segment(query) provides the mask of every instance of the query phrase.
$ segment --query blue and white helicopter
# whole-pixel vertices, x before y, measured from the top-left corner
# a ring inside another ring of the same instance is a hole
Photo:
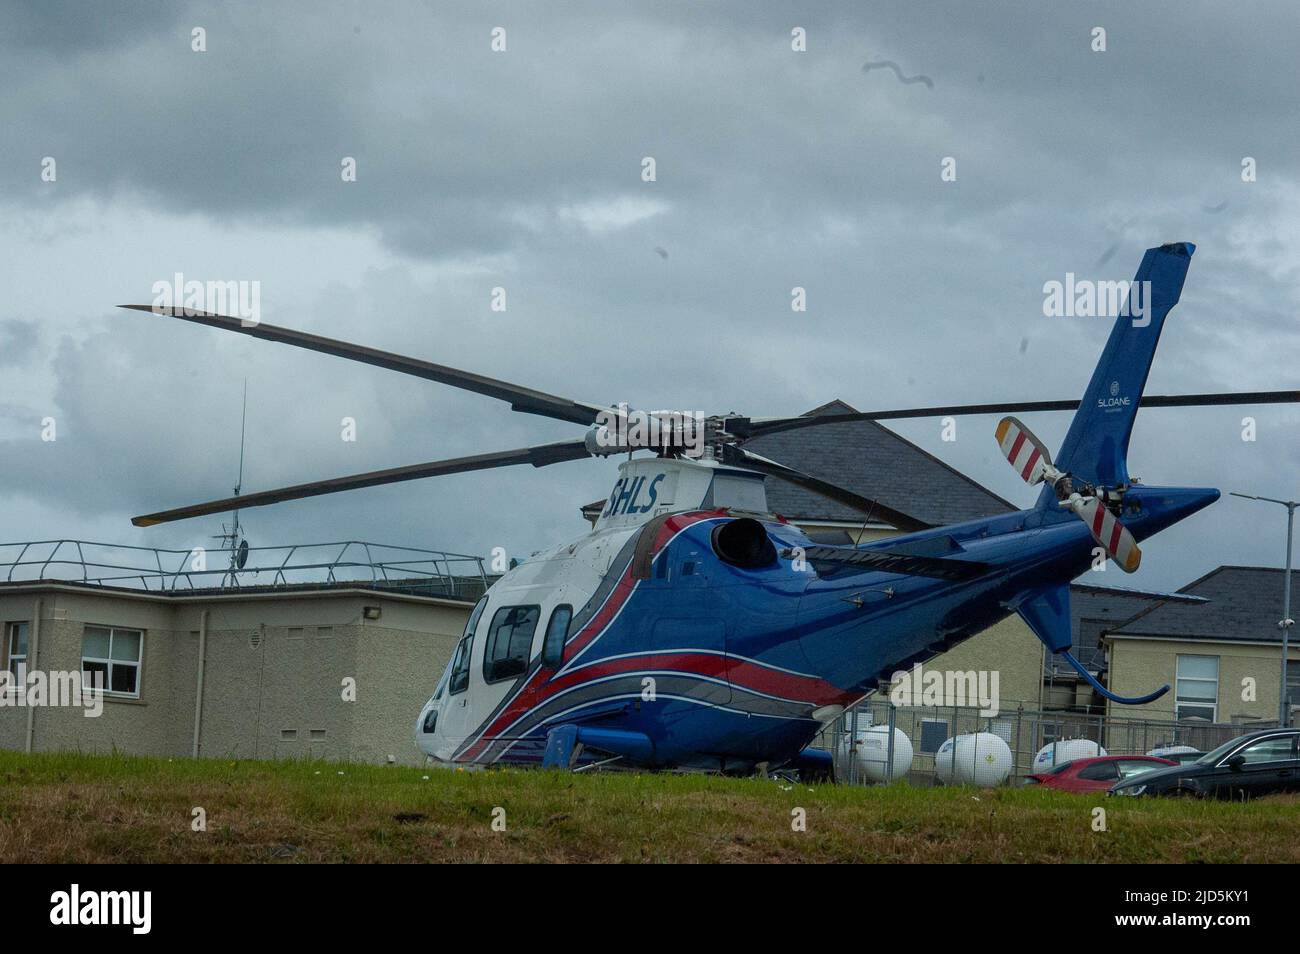
[[[1140,564],[1138,543],[1216,501],[1216,489],[1146,486],[1130,478],[1125,459],[1137,407],[1296,401],[1296,391],[1142,397],[1165,318],[1179,298],[1194,246],[1177,242],[1146,251],[1134,282],[1148,282],[1149,322],[1117,319],[1083,399],[764,419],[724,416],[705,418],[697,455],[686,454],[684,422],[674,422],[653,457],[633,457],[644,445],[628,437],[626,408],[602,408],[451,368],[318,336],[203,312],[143,305],[127,306],[384,367],[507,401],[516,410],[587,426],[584,439],[402,467],[231,498],[134,518],[140,526],[386,483],[527,463],[539,467],[595,456],[628,454],[603,512],[588,536],[537,555],[501,576],[474,608],[446,671],[415,722],[418,747],[442,763],[462,765],[517,763],[567,767],[610,761],[629,766],[747,772],[768,767],[825,768],[827,757],[808,748],[821,730],[896,672],[943,651],[1017,612],[1051,651],[1061,653],[1100,694],[1121,703],[1145,703],[1167,692],[1167,686],[1140,698],[1118,698],[1070,654],[1069,582],[1092,567],[1098,546],[1127,572]],[[1003,453],[1026,481],[1042,489],[1031,509],[852,546],[820,545],[766,507],[764,479],[783,479],[885,519],[904,518],[876,502],[744,449],[745,440],[779,430],[855,420],[998,412],[1077,409],[1056,459],[1020,421],[1004,417],[995,434]]]

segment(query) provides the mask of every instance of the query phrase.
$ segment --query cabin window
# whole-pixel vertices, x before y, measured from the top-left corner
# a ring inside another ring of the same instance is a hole
[[[96,626],[85,626],[82,656],[83,686],[101,688],[114,694],[139,697],[139,673],[141,661],[143,636],[142,631]]]
[[[483,672],[485,681],[490,683],[518,676],[526,670],[531,651],[533,636],[540,617],[540,606],[526,606],[503,607],[496,612],[489,627],[484,655]]]
[[[546,632],[542,649],[542,665],[550,668],[556,668],[562,662],[565,644],[567,637],[572,616],[572,607],[568,604],[557,606],[553,611]]]
[[[454,695],[466,690],[468,686],[469,676],[470,657],[473,643],[473,633],[469,632],[458,644],[453,656],[449,671],[448,690],[448,695]]]

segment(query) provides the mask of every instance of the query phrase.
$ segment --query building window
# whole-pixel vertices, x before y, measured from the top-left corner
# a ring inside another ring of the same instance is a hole
[[[1300,660],[1287,660],[1287,701],[1290,706],[1300,706]]]
[[[495,613],[488,631],[483,664],[484,680],[489,683],[517,676],[526,671],[531,652],[532,639],[540,616],[540,606],[526,606],[503,607]]]
[[[1211,722],[1217,721],[1217,704],[1219,668],[1218,656],[1181,655],[1177,657],[1176,719],[1180,720],[1193,719]]]
[[[553,611],[547,629],[542,648],[542,664],[549,668],[557,667],[562,661],[565,643],[572,617],[572,606],[566,605],[557,606]]]
[[[84,629],[82,659],[83,685],[89,688],[98,685],[115,694],[138,697],[143,634],[138,630],[93,626],[88,626]]]
[[[921,737],[920,752],[931,754],[937,753],[939,749],[948,738],[949,726],[947,720],[923,719],[921,723]]]
[[[28,652],[29,622],[11,622],[6,625],[5,645],[7,653],[7,668],[17,681],[19,671],[18,666],[26,664]]]

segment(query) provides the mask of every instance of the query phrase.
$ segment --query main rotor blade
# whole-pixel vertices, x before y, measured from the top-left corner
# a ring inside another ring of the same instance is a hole
[[[930,525],[863,496],[734,445],[723,445],[723,463],[750,469],[783,480],[834,501],[838,502],[872,516],[877,516],[904,531],[927,529]]]
[[[405,466],[302,484],[279,489],[237,496],[132,518],[133,525],[141,527],[228,511],[268,505],[279,502],[385,484],[528,463],[536,467],[591,457],[583,440],[578,440]]]
[[[942,406],[780,418],[755,419],[729,418],[727,426],[731,433],[746,439],[783,431],[827,424],[929,417],[1077,410],[1079,399]],[[1300,390],[1284,390],[1173,395],[1144,395],[1140,401],[1140,407],[1178,407],[1300,403]]]
[[[237,318],[173,307],[158,308],[148,305],[120,305],[121,308],[177,318],[191,322],[332,355],[423,378],[508,402],[514,410],[586,425],[594,423],[602,408],[474,373],[360,345],[263,323],[246,323]]]

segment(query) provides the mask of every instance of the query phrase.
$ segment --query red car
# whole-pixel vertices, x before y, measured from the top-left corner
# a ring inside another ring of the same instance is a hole
[[[1064,763],[1044,772],[1028,775],[1025,779],[1025,784],[1041,784],[1052,788],[1075,793],[1106,792],[1115,784],[1146,772],[1179,764],[1168,759],[1139,755],[1125,756],[1103,756],[1078,759]]]

